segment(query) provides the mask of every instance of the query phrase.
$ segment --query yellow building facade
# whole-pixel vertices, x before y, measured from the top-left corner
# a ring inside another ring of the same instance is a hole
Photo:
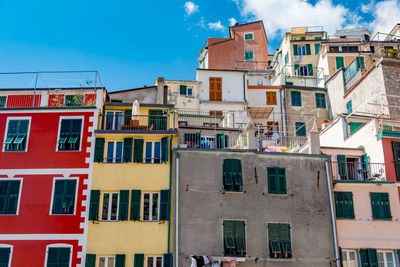
[[[91,190],[88,233],[85,266],[94,267],[121,267],[126,266],[145,267],[172,267],[172,243],[171,204],[172,172],[172,148],[177,144],[176,125],[177,118],[172,105],[112,103],[106,103],[102,114],[99,119],[98,128],[95,132],[96,141]]]

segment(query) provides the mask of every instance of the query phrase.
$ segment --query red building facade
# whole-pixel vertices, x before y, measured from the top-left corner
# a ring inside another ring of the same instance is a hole
[[[62,93],[58,88],[57,94],[63,97],[57,97],[58,104],[54,104],[54,98],[49,90],[34,92],[36,96],[10,93],[10,98],[4,91],[0,97],[7,97],[4,105],[0,110],[0,139],[2,146],[0,153],[0,266],[24,267],[29,266],[80,266],[84,263],[87,229],[88,195],[90,191],[94,141],[94,130],[97,124],[98,113],[102,103],[103,89],[92,89],[79,93],[71,91]],[[65,103],[68,98],[74,103]],[[79,97],[72,97],[75,93]],[[22,102],[15,102],[18,98]]]

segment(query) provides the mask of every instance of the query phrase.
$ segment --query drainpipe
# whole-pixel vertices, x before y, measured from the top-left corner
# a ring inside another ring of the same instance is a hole
[[[172,199],[171,194],[172,176],[172,145],[173,135],[171,135],[170,138],[170,152],[169,159],[170,163],[169,180],[169,185],[170,199]],[[170,253],[170,237],[171,219],[171,214],[169,217],[168,224],[168,228],[167,249],[167,253]],[[170,212],[171,210],[171,202],[170,204]]]
[[[175,168],[175,210],[174,208],[175,214],[175,267],[178,267],[178,250],[179,246],[178,231],[179,217],[178,210],[179,196],[178,192],[179,180],[179,155],[176,151]]]
[[[284,88],[283,102],[284,106],[285,113],[284,111],[285,126],[287,134],[286,135],[286,140],[287,138],[286,142],[287,144],[289,143],[289,139],[288,134],[289,134],[288,127],[288,121],[287,110],[286,99],[286,95],[287,91],[286,90],[286,85]]]
[[[339,267],[340,265],[339,257],[340,258],[338,251],[338,244],[337,235],[336,224],[334,214],[333,206],[332,193],[330,179],[329,174],[328,161],[325,161],[325,168],[327,180],[328,191],[329,199],[329,203],[331,216],[331,220],[333,233],[333,237],[335,254],[335,258],[336,262],[335,263],[336,267]]]

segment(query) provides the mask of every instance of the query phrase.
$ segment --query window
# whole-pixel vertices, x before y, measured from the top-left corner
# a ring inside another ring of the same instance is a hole
[[[254,36],[253,33],[245,33],[244,35],[244,39],[247,40],[254,40]]]
[[[339,57],[335,57],[336,66],[336,70],[338,70],[345,67],[344,62],[344,57],[337,56]]]
[[[159,209],[159,193],[143,193],[143,221],[158,221],[159,219],[158,213]]]
[[[12,247],[7,245],[0,245],[0,266],[3,267],[9,267],[11,263],[11,251]]]
[[[49,247],[47,253],[47,267],[66,267],[70,266],[70,262],[71,248],[67,247]]]
[[[146,263],[146,267],[163,267],[163,257],[161,256],[147,256]]]
[[[358,47],[356,46],[342,46],[342,52],[358,52]]]
[[[302,105],[301,98],[301,92],[296,91],[292,91],[291,94],[291,105],[294,106],[300,106]]]
[[[123,124],[124,126],[124,119],[125,117],[123,112],[121,111],[107,111],[106,114],[106,125],[105,129],[108,130],[121,130],[122,126]]]
[[[352,192],[334,192],[336,208],[336,218],[339,219],[354,219],[354,210]]]
[[[186,95],[187,91],[187,86],[185,85],[180,85],[180,91],[179,89],[180,95]]]
[[[293,49],[294,55],[311,55],[311,48],[310,44],[305,44],[307,45],[293,45]]]
[[[146,142],[146,148],[145,163],[161,163],[161,143],[159,142]]]
[[[356,66],[357,70],[361,68],[361,69],[365,69],[364,58],[365,57],[361,57],[360,56],[356,57]]]
[[[115,265],[115,257],[113,256],[100,256],[98,259],[98,267],[114,267]]]
[[[347,102],[346,105],[346,109],[348,114],[352,113],[352,101],[351,100]]]
[[[20,186],[21,182],[20,180],[0,180],[0,214],[17,214],[18,205],[19,199]]]
[[[52,214],[74,214],[75,199],[77,180],[67,179],[69,180],[63,179],[55,179],[54,187],[53,191],[52,210]]]
[[[337,46],[330,46],[329,51],[332,52],[339,52],[339,47]]]
[[[242,173],[241,160],[237,159],[224,159],[223,166],[223,182],[224,190],[229,191],[242,191]]]
[[[295,122],[296,134],[296,136],[306,136],[306,126],[305,122]]]
[[[245,56],[244,54],[245,60],[253,60],[254,58],[254,51],[250,50],[252,51],[245,51]]]
[[[5,148],[4,146],[4,151],[26,151],[27,142],[29,125],[29,120],[20,120],[10,119],[8,122],[7,130],[7,134],[4,142]]]
[[[82,106],[84,103],[84,95],[66,95],[65,98],[65,105],[68,106]]]
[[[307,76],[309,75],[308,71],[308,67],[306,66],[300,66],[298,69],[297,75],[302,76]]]
[[[224,252],[224,256],[231,256],[246,257],[246,244],[245,225],[245,221],[224,220],[223,222]]]
[[[148,111],[148,116],[149,114],[148,121],[148,129],[151,130],[166,130],[167,128],[167,112],[166,110],[158,109],[153,109]]]
[[[342,253],[342,257],[343,267],[358,267],[357,252],[353,250],[343,250]]]
[[[267,169],[268,179],[268,193],[271,194],[285,194],[287,193],[286,182],[286,177],[285,168],[272,167],[268,167]]]
[[[292,256],[290,224],[282,223],[268,223],[268,236],[269,250],[269,254],[270,258],[291,258]]]
[[[307,54],[306,51],[306,46],[305,45],[302,45],[298,46],[298,55],[306,55]]]
[[[377,253],[378,263],[378,267],[395,267],[395,260],[393,251],[378,251]]]
[[[5,108],[6,107],[7,97],[8,96],[0,96],[0,108]]]
[[[107,163],[122,163],[122,162],[123,142],[114,141],[112,142],[108,142],[107,149]]]
[[[58,143],[58,150],[61,151],[75,151],[80,149],[81,130],[82,126],[82,119],[62,119],[61,121],[61,125],[59,138]]]
[[[117,221],[118,219],[118,215],[119,197],[119,193],[104,193],[103,195],[102,208],[102,217],[101,217],[103,221]]]
[[[325,94],[321,93],[315,93],[316,105],[317,108],[326,108]]]
[[[187,95],[188,97],[192,97],[193,95],[193,88],[188,88],[187,91]]]
[[[322,40],[322,37],[315,37],[315,40]]]
[[[378,266],[377,250],[375,249],[360,249],[360,254],[361,266]]]
[[[277,103],[277,101],[276,92],[266,92],[266,96],[267,100],[266,99],[267,105],[276,105]]]
[[[392,146],[394,158],[395,163],[396,175],[397,181],[400,181],[400,142],[398,142],[392,141]]]
[[[314,44],[315,54],[316,55],[320,54],[319,53],[320,48],[320,44]]]
[[[218,77],[210,77],[209,80],[209,100],[212,101],[222,101],[222,78]]]
[[[378,220],[389,220],[391,219],[391,215],[389,198],[389,194],[387,193],[375,193],[371,192],[370,194],[372,211],[372,215],[373,219]]]

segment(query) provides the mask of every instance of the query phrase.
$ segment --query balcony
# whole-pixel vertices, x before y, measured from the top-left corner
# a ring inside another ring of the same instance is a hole
[[[221,111],[207,111],[185,110],[178,110],[178,126],[181,128],[211,128],[218,129],[231,128],[229,129],[235,128],[234,121],[234,114],[229,112]]]
[[[332,170],[333,180],[358,181],[386,181],[385,174],[385,164],[383,163],[347,162],[331,162]]]
[[[99,128],[96,132],[101,133],[107,133],[130,132],[156,132],[175,131],[174,124],[174,116],[170,114],[160,115],[125,115],[121,112],[109,112],[105,115],[100,115],[99,118],[100,123]]]

